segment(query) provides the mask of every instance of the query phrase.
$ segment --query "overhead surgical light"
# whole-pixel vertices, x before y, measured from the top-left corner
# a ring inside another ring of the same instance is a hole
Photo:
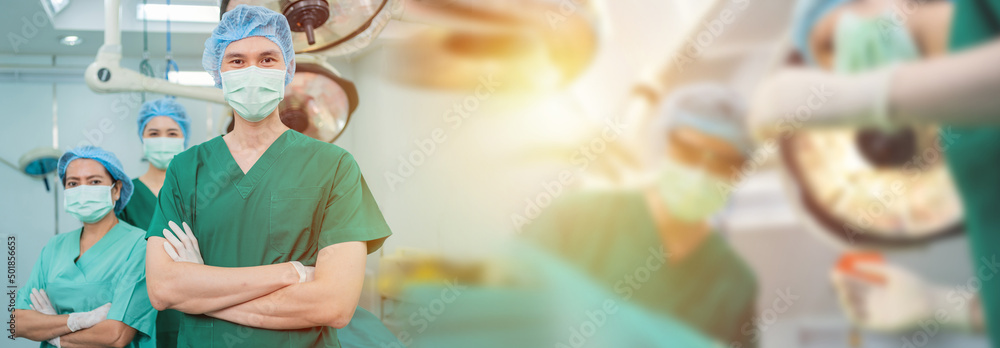
[[[332,56],[350,54],[368,46],[387,24],[392,17],[392,11],[398,9],[404,0],[223,0],[221,4],[222,12],[230,10],[241,4],[263,6],[285,15],[293,32],[293,46],[296,53],[311,53],[323,51],[327,55]]]
[[[390,62],[387,66],[390,75],[401,82],[423,86],[448,89],[475,89],[485,77],[495,76],[503,79],[503,88],[515,90],[546,90],[563,86],[581,74],[595,56],[600,36],[601,12],[593,0],[558,1],[546,0],[531,0],[504,2],[473,0],[412,0],[407,2],[400,21],[427,24],[424,29],[405,39],[388,45]]]
[[[157,21],[165,21],[168,19],[173,22],[188,22],[215,23],[219,21],[219,8],[213,6],[197,5],[137,4],[136,19],[140,20]]]
[[[960,198],[945,165],[944,155],[936,127],[916,127],[890,131],[841,129],[813,130],[797,133],[781,143],[781,156],[790,179],[788,190],[811,231],[818,231],[826,238],[845,248],[852,249],[888,248],[921,245],[933,240],[961,233],[963,229],[963,210]]]

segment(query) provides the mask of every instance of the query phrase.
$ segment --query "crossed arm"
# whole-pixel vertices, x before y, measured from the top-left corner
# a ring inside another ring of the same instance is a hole
[[[353,315],[362,287],[367,250],[365,242],[348,242],[327,246],[318,252],[314,281],[299,283],[298,272],[289,264],[281,264],[236,268],[216,267],[187,262],[175,262],[164,250],[165,239],[161,237],[149,237],[147,246],[146,275],[150,299],[156,310],[174,309],[191,314],[203,314],[247,326],[276,330],[299,329],[321,326],[344,327]]]
[[[82,347],[123,347],[131,342],[136,332],[135,329],[117,320],[105,320],[90,328],[72,332],[67,325],[69,314],[57,315],[50,315],[41,313],[34,310],[16,309],[14,313],[17,323],[17,329],[14,333],[16,337],[21,337],[40,342],[59,337],[61,346],[69,348]]]

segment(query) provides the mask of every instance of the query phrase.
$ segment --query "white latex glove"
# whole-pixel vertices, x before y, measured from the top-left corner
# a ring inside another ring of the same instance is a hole
[[[299,275],[299,283],[314,281],[315,267],[311,266],[306,266],[302,265],[299,261],[290,261],[290,262],[298,273]]]
[[[854,126],[892,128],[893,124],[889,117],[889,89],[895,67],[888,67],[867,73],[855,74],[838,74],[816,69],[795,68],[785,69],[768,78],[758,86],[751,103],[748,119],[749,126],[758,142],[780,136],[785,137],[803,128],[829,126]]]
[[[883,278],[885,283],[879,284],[854,275],[837,270],[832,273],[832,280],[842,308],[852,322],[863,328],[884,332],[898,332],[917,328],[921,326],[932,327],[944,327],[967,331],[971,329],[971,310],[968,304],[957,306],[947,300],[948,288],[928,285],[918,276],[904,269],[889,264],[868,262],[860,262],[855,265],[856,271]],[[947,316],[941,316],[939,311]]]
[[[44,290],[32,289],[29,295],[30,301],[29,308],[43,314],[50,315],[58,315]],[[48,343],[57,347],[61,347],[60,337],[56,337],[48,340]]]
[[[168,224],[170,229],[163,229],[163,236],[169,242],[163,244],[165,252],[176,262],[188,262],[200,264],[204,264],[198,243],[192,231],[186,222],[182,222],[183,229],[171,220]]]
[[[74,332],[84,329],[90,328],[106,319],[108,313],[111,307],[111,303],[108,303],[93,310],[86,312],[73,313],[69,314],[69,318],[67,321],[67,325],[73,333]]]
[[[58,315],[51,303],[47,295],[44,290],[32,289],[29,295],[30,301],[29,308],[43,314],[50,315]]]

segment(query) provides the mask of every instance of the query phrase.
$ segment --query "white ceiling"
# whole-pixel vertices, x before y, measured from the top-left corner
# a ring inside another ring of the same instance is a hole
[[[0,45],[0,54],[51,55],[95,55],[103,42],[103,0],[70,0],[70,4],[56,16],[54,22],[49,20],[39,0],[19,0],[17,1],[5,1],[0,12],[0,33],[6,33],[3,41]],[[172,50],[175,57],[186,58],[201,58],[204,42],[214,24],[197,24],[172,22]],[[123,54],[127,57],[141,57],[143,42],[142,22],[135,18],[135,8],[143,0],[122,0],[122,34]],[[166,49],[165,22],[149,22],[148,44],[152,59],[163,59]],[[75,35],[83,38],[83,43],[76,46],[66,46],[59,43],[59,38],[67,35]],[[176,3],[204,5],[218,5],[218,0],[184,0],[171,2]],[[14,36],[24,37],[27,41],[16,46]],[[165,3],[165,0],[148,0],[147,3]],[[35,26],[40,21],[43,25]]]

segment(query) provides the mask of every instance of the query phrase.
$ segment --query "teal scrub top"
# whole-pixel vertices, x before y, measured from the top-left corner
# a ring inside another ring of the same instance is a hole
[[[396,331],[407,348],[470,348],[546,347],[561,348],[584,347],[632,347],[735,348],[740,344],[720,344],[672,316],[650,311],[647,305],[628,301],[582,272],[577,265],[568,264],[561,258],[533,245],[515,240],[500,261],[501,267],[491,270],[491,279],[501,280],[485,286],[448,283],[444,285],[412,284],[404,288],[399,304],[388,314],[400,324]],[[379,344],[368,347],[405,347]]]
[[[157,202],[157,197],[138,177],[132,180],[134,189],[133,194],[125,208],[118,214],[118,218],[132,225],[144,230],[147,229],[152,218]]]
[[[609,291],[650,311],[674,318],[729,346],[736,347],[755,347],[759,341],[758,332],[752,323],[757,295],[756,279],[751,270],[717,233],[712,233],[685,259],[674,262],[663,259],[664,253],[663,242],[643,193],[638,191],[609,191],[605,192],[586,192],[567,194],[557,200],[524,229],[526,237],[588,274]]]
[[[982,285],[979,292],[986,320],[985,328],[990,337],[993,347],[1000,347],[1000,276],[994,270],[1000,246],[1000,215],[996,212],[1000,204],[1000,126],[987,126],[965,127],[944,125],[951,128],[952,135],[942,141],[950,171],[961,195],[965,213],[965,225],[977,276]],[[1000,0],[956,0],[950,44],[952,51],[961,51],[996,39],[1000,34]],[[997,67],[979,67],[983,69],[994,69]]]
[[[275,140],[246,174],[239,168],[221,135],[176,155],[168,169],[147,236],[161,236],[169,221],[188,223],[197,237],[205,264],[222,267],[248,267],[296,261],[315,266],[318,250],[330,245],[354,241],[366,241],[369,253],[376,251],[391,233],[353,157],[341,147],[319,141],[288,129]],[[336,329],[328,326],[297,330],[271,330],[248,327],[202,315],[182,314],[177,345],[182,347],[340,347]]]
[[[127,205],[118,215],[119,219],[139,228],[145,231],[149,225],[157,203],[157,197],[138,177],[132,180],[134,188],[133,193]],[[170,309],[158,312],[156,321],[157,333],[157,348],[172,348],[177,346],[176,342],[176,338],[179,328],[181,312]]]
[[[18,290],[15,309],[29,309],[31,289],[44,289],[58,315],[89,311],[110,302],[112,306],[107,316],[107,320],[117,320],[137,330],[134,338],[128,347],[155,347],[155,324],[157,312],[152,306],[148,297],[145,279],[145,231],[120,221],[85,253],[80,256],[80,240],[82,229],[56,235],[43,248],[26,284]],[[49,347],[48,342],[41,342],[41,347]]]

